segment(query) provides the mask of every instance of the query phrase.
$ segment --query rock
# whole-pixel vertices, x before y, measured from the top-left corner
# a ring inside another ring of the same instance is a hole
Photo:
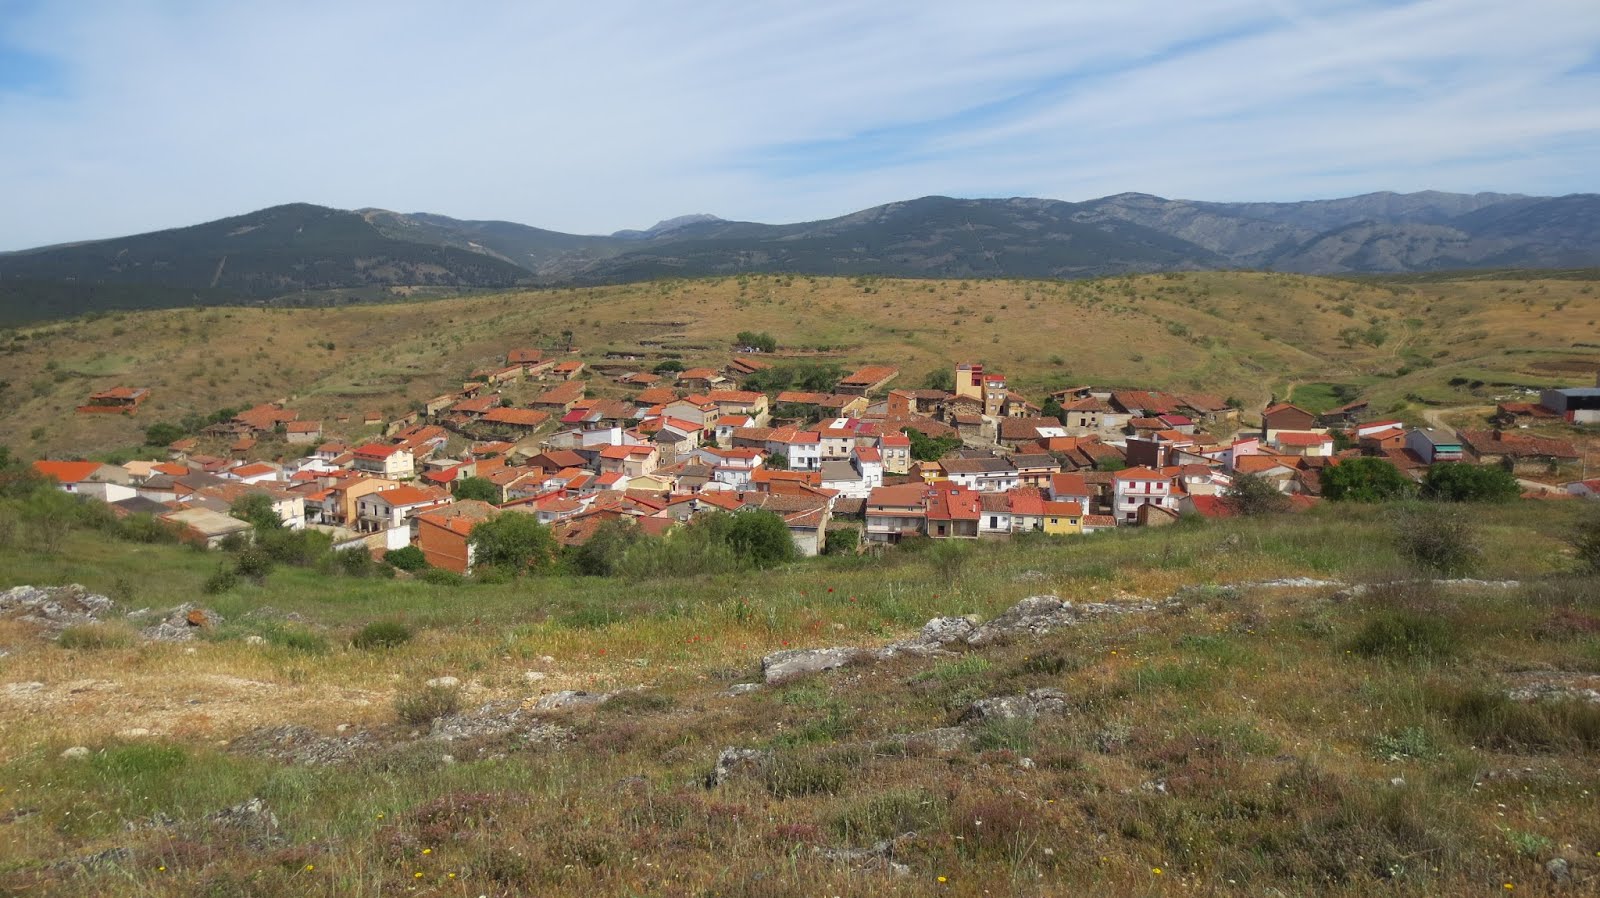
[[[1037,763],[1030,757],[1023,757],[1018,760],[1017,765],[1020,769],[1027,770],[1032,770],[1037,767]]]
[[[885,872],[897,876],[910,875],[910,866],[892,860],[898,842],[916,837],[914,833],[906,833],[892,840],[884,840],[866,848],[835,848],[820,846],[813,848],[816,854],[826,859],[851,866],[857,871],[868,872]]]
[[[539,697],[533,704],[532,710],[541,711],[568,710],[599,705],[611,697],[613,693],[594,693],[572,690],[564,690]]]
[[[90,592],[79,583],[55,587],[17,586],[0,593],[0,618],[17,620],[42,629],[52,636],[69,627],[99,620],[109,615],[116,604],[110,598]]]
[[[70,871],[74,870],[95,871],[114,866],[120,866],[133,858],[134,853],[131,848],[118,846],[77,858],[59,861],[49,865],[48,869],[59,871]]]
[[[997,617],[978,626],[964,638],[967,644],[980,647],[1020,636],[1040,636],[1061,628],[1077,624],[1083,617],[1108,614],[1149,613],[1157,607],[1150,602],[1072,604],[1052,595],[1042,595],[1025,598]]]
[[[1558,882],[1564,882],[1570,879],[1571,875],[1569,862],[1560,858],[1553,858],[1544,865],[1545,870],[1552,880]]]
[[[289,763],[310,766],[319,766],[346,763],[375,752],[382,747],[373,736],[360,732],[341,737],[324,736],[309,727],[298,725],[288,725],[255,730],[236,739],[230,745],[231,751],[262,756]]]
[[[253,634],[245,637],[244,642],[249,645],[256,646],[264,645],[268,642],[265,638],[259,635]]]
[[[518,736],[528,744],[543,744],[559,747],[572,741],[576,734],[569,728],[548,722],[539,717],[536,708],[537,700],[531,699],[521,703],[502,701],[489,702],[471,711],[452,715],[434,720],[429,735],[430,739],[448,741],[474,738]]]
[[[723,694],[732,697],[744,695],[757,691],[763,688],[763,684],[757,683],[743,683],[730,686]]]
[[[846,666],[862,658],[865,653],[859,649],[851,647],[835,647],[837,648],[785,650],[767,655],[761,660],[765,682],[770,684],[791,678],[838,668]]]
[[[712,770],[705,780],[708,788],[718,787],[736,778],[748,778],[763,776],[771,763],[773,756],[771,750],[743,749],[728,747],[720,753]]]
[[[527,682],[532,683],[541,681],[547,678],[547,674],[542,672],[529,670],[523,673],[523,679]]]
[[[151,735],[151,730],[143,727],[134,727],[121,730],[115,734],[118,738],[127,739],[135,739],[147,737]]]
[[[953,754],[968,750],[974,741],[973,735],[967,730],[961,727],[941,727],[911,734],[897,739],[909,754],[921,756],[932,756]]]
[[[428,688],[433,689],[454,689],[459,688],[460,682],[458,678],[451,676],[443,676],[427,680],[424,685]]]
[[[1168,782],[1164,779],[1141,782],[1140,790],[1146,793],[1168,795]]]
[[[16,698],[35,694],[44,690],[46,684],[36,681],[25,681],[7,684],[4,688],[5,694],[9,697]]]
[[[886,646],[873,653],[881,660],[904,654],[923,656],[949,654],[943,650],[945,646],[962,641],[970,635],[977,625],[971,617],[940,617],[929,620],[915,638]]]
[[[216,826],[238,830],[246,834],[249,840],[257,843],[275,841],[279,827],[279,821],[263,799],[255,797],[243,803],[208,814],[205,819]]]
[[[1397,788],[1406,786],[1406,780],[1402,777],[1392,777],[1389,782],[1391,786]]]
[[[84,746],[74,746],[66,749],[60,753],[60,758],[66,760],[81,760],[89,758],[91,754],[90,749]]]
[[[1030,691],[1024,695],[1003,696],[981,699],[972,703],[964,710],[959,719],[962,724],[982,723],[999,720],[1031,720],[1040,715],[1056,715],[1068,713],[1069,707],[1065,694],[1056,689],[1043,688]]]
[[[224,622],[222,616],[211,610],[202,608],[186,602],[167,612],[162,620],[141,629],[140,635],[147,640],[165,642],[187,641],[193,639],[197,630],[213,628]]]

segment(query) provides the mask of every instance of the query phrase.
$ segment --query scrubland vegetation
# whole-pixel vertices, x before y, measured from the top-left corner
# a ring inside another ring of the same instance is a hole
[[[148,642],[116,619],[72,629],[51,642],[16,621],[0,622],[4,659],[0,888],[19,894],[269,895],[1386,894],[1582,893],[1599,883],[1600,706],[1583,697],[1600,679],[1600,603],[1588,550],[1600,525],[1577,503],[1453,504],[1444,529],[1415,518],[1440,506],[1328,503],[1311,512],[1073,538],[913,546],[884,557],[823,557],[761,571],[685,572],[643,580],[557,572],[447,584],[409,573],[359,578],[290,564],[206,596],[218,557],[74,519],[40,542],[23,498],[1,500],[17,526],[0,547],[0,582],[83,583],[132,609],[198,601],[222,619],[189,643]],[[902,656],[729,695],[730,685],[760,681],[760,656],[787,648],[884,644],[943,614],[993,615],[1039,592],[1082,602],[1155,603],[1155,611],[1095,617],[1046,635],[929,658]],[[1058,688],[1065,713],[969,722],[950,735],[974,700]],[[1409,548],[1413,531],[1467,548],[1454,572],[1517,585],[1407,583],[1445,569]],[[719,753],[730,746],[764,752],[761,762],[708,788]],[[532,713],[531,703],[564,689],[613,694],[602,703]],[[322,739],[332,761],[308,766],[286,746],[295,739]],[[515,729],[481,733],[473,723],[520,713]],[[1290,576],[1368,587],[1281,582]],[[260,798],[272,821],[248,810]]]

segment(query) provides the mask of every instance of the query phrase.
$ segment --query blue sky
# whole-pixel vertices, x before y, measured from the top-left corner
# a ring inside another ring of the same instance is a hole
[[[178,226],[292,201],[511,220],[572,232],[607,232],[695,211],[766,222],[823,218],[918,195],[1039,196],[1077,200],[1125,191],[1214,200],[1296,200],[1384,190],[1500,191],[1548,194],[1594,191],[1600,148],[1600,4],[1592,0],[1422,0],[1415,2],[1249,0],[1077,2],[822,0],[799,4],[479,1],[452,9],[421,0],[219,3],[190,0],[0,0],[0,250]]]

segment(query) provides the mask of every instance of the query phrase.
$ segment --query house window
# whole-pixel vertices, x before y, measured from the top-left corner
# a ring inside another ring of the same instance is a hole
[[[991,516],[990,522],[990,526],[993,530],[998,528],[998,516]]]

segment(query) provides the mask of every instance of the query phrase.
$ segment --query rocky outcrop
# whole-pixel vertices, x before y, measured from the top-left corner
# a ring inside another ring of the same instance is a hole
[[[959,717],[959,722],[963,724],[978,724],[996,721],[1015,720],[1031,720],[1042,715],[1058,715],[1067,713],[1069,709],[1066,695],[1060,689],[1042,688],[1023,694],[980,699],[969,704]]]
[[[109,616],[115,607],[115,602],[106,596],[90,592],[79,583],[56,587],[17,586],[0,593],[0,619],[12,619],[37,627],[53,636],[68,627],[95,622]]]
[[[796,677],[844,667],[871,655],[866,650],[850,647],[785,650],[767,655],[762,660],[763,677],[767,683],[779,682]]]
[[[967,645],[980,647],[1019,637],[1037,637],[1065,627],[1074,626],[1087,617],[1112,614],[1147,613],[1155,610],[1155,604],[1144,602],[1120,604],[1106,603],[1090,603],[1080,604],[1064,601],[1053,595],[1042,595],[1025,598],[999,616],[976,627],[964,640]]]
[[[720,753],[712,770],[706,778],[706,787],[715,788],[736,779],[745,778],[761,778],[766,774],[773,760],[773,754],[770,750],[748,749],[728,747]]]

